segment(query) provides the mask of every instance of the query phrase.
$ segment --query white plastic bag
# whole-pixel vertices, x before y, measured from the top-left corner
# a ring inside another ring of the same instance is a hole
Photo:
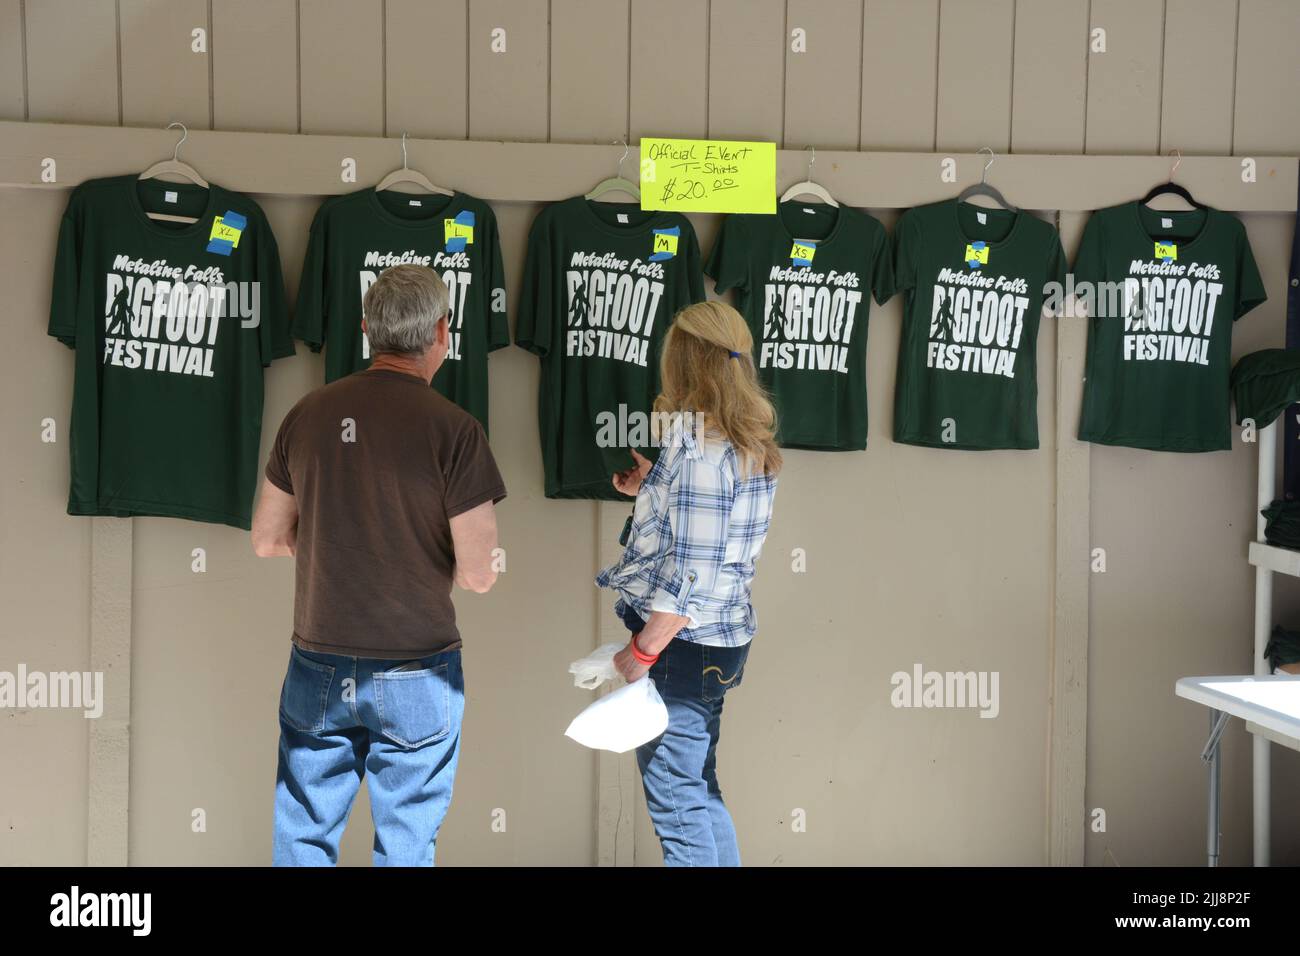
[[[614,679],[619,676],[613,662],[614,657],[626,644],[608,643],[598,648],[588,656],[569,665],[569,672],[574,675],[575,686],[587,689],[597,689],[604,681]]]
[[[565,733],[570,738],[587,747],[623,753],[654,739],[664,732],[668,723],[668,711],[652,680],[646,675],[633,682],[595,701],[574,718]]]

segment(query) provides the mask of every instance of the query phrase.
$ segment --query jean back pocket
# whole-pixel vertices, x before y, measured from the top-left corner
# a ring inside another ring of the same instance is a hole
[[[722,699],[727,690],[734,688],[741,683],[749,649],[749,643],[736,647],[701,646],[702,687],[701,694],[704,700],[717,701]]]
[[[417,748],[446,737],[451,731],[451,707],[450,662],[415,670],[376,671],[373,676],[380,731],[388,738],[405,748]]]
[[[280,706],[280,717],[290,726],[304,733],[318,733],[324,729],[330,689],[336,669],[331,665],[310,659],[293,646],[291,650],[290,662],[283,685]]]

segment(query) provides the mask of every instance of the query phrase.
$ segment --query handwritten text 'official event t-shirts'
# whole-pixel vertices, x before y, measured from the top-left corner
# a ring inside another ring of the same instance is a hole
[[[249,198],[223,189],[126,176],[87,181],[74,190],[60,225],[48,333],[76,350],[71,435],[70,514],[118,516],[170,516],[250,528],[263,407],[263,369],[272,359],[293,355],[277,246],[261,209]],[[149,219],[146,211],[198,219],[192,224]]]
[[[1086,306],[1090,315],[1084,398],[1079,436],[1083,441],[1169,451],[1199,452],[1230,449],[1230,375],[1232,323],[1267,298],[1243,225],[1233,216],[1208,207],[1182,211],[1154,210],[1136,201],[1094,212],[1088,221],[1074,265],[1075,285],[1106,283]]]
[[[833,450],[864,449],[867,441],[866,350],[870,297],[883,304],[893,293],[892,263],[885,230],[873,216],[847,207],[784,201],[773,215],[736,214],[725,218],[705,269],[715,280],[717,293],[735,287],[737,306],[751,327],[759,376],[777,406],[780,443],[788,447]]]
[[[450,294],[450,350],[431,385],[488,426],[487,353],[509,344],[504,275],[495,217],[488,204],[458,191],[453,196],[406,193],[368,188],[324,201],[312,225],[292,329],[295,336],[317,351],[325,347],[326,383],[370,366],[371,356],[368,340],[361,329],[363,296],[384,269],[403,263],[432,267],[445,281]]]
[[[659,362],[661,343],[677,311],[704,298],[699,247],[692,225],[678,213],[643,211],[635,204],[594,202],[576,197],[552,205],[539,214],[530,232],[515,342],[540,356],[539,423],[547,497],[629,500],[612,488],[611,475],[632,466],[629,444],[654,459],[648,416],[659,386]]]
[[[894,432],[895,442],[954,449],[1029,449],[1038,448],[1036,351],[1038,331],[1047,282],[1065,283],[1065,257],[1055,228],[1026,212],[982,207],[951,200],[913,208],[902,215],[896,228],[894,269],[897,288],[906,293],[897,369]]]

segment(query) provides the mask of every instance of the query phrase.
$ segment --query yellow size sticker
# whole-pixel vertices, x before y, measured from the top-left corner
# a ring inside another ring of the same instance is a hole
[[[964,258],[968,264],[977,263],[987,266],[989,259],[989,247],[984,242],[972,243],[966,245]]]
[[[231,226],[225,225],[221,216],[215,216],[213,223],[209,240],[221,240],[229,242],[233,248],[237,248],[243,230]]]
[[[791,259],[800,264],[811,264],[815,254],[815,245],[794,241],[790,254]]]
[[[1157,241],[1154,245],[1155,251],[1154,257],[1158,260],[1177,260],[1177,245],[1174,243],[1162,243]]]
[[[448,243],[455,239],[464,239],[466,244],[473,244],[474,226],[458,222],[453,218],[444,218],[444,242]]]
[[[654,235],[652,253],[666,253],[671,256],[675,256],[677,252],[678,242],[678,236],[667,232],[656,232]]]

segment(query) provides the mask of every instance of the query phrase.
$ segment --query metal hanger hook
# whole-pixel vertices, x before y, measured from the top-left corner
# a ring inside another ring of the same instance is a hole
[[[1175,173],[1182,160],[1181,151],[1176,148],[1171,150],[1169,155],[1176,155],[1176,159],[1170,171],[1169,178],[1169,182],[1172,182]]]
[[[977,154],[987,151],[989,155],[989,159],[983,169],[981,177],[981,183],[986,183],[988,171],[994,163],[995,157],[994,151],[989,147],[985,146],[977,150]]]
[[[618,168],[619,177],[622,177],[623,173],[623,165],[630,152],[630,146],[626,140],[621,137],[618,141],[614,141],[612,145],[624,145],[624,152],[619,161]]]
[[[809,158],[808,162],[806,179],[811,182],[812,178],[812,172],[815,161],[815,146],[810,145],[805,148],[809,153]]]
[[[180,148],[188,138],[188,130],[184,123],[178,122],[171,122],[166,128],[169,130],[178,127],[182,130],[182,135],[179,141],[175,144],[173,155],[173,162],[179,161],[178,157]]]

